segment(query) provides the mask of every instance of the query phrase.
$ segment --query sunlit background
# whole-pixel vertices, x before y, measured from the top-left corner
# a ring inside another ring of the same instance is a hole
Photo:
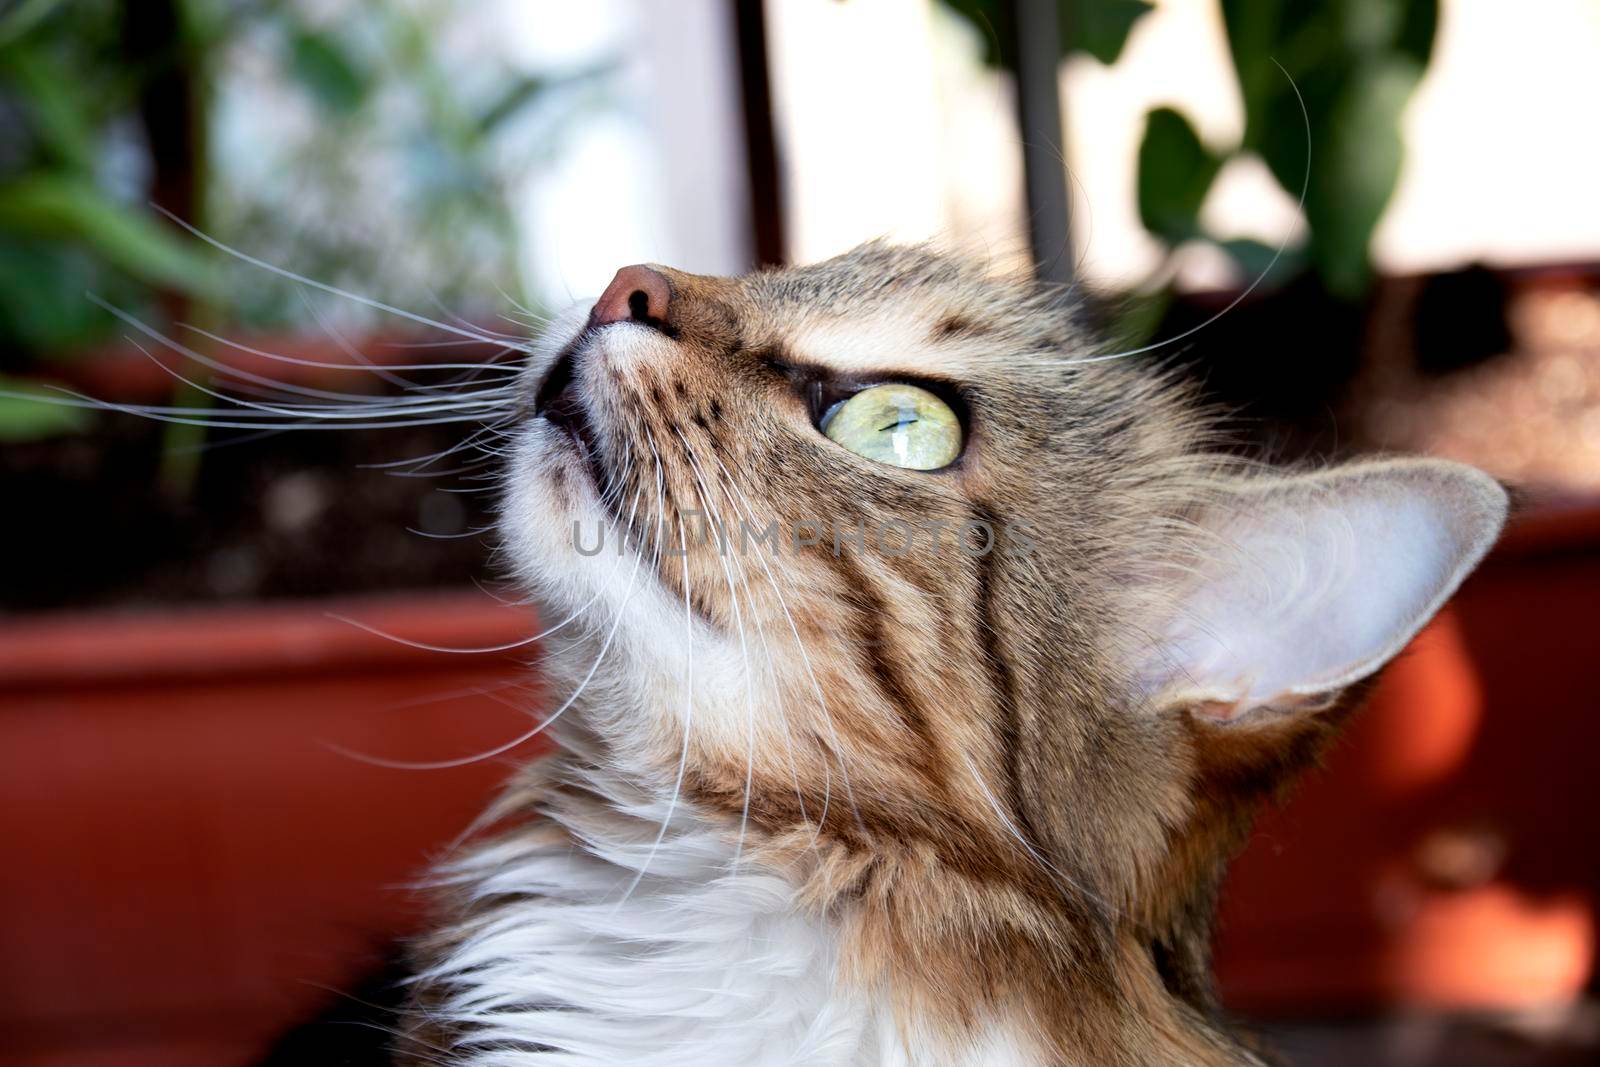
[[[1513,484],[1521,511],[1504,546],[1395,668],[1330,768],[1262,828],[1230,883],[1217,957],[1224,998],[1304,1065],[1596,1063],[1600,704],[1592,694],[1600,591],[1600,5],[1591,0],[1051,0],[0,0],[0,486],[8,549],[0,598],[0,1060],[32,1066],[257,1064],[280,1032],[335,998],[418,921],[408,884],[480,807],[507,767],[503,760],[416,777],[337,754],[437,760],[488,749],[520,731],[541,700],[528,652],[455,658],[381,640],[333,614],[433,645],[492,647],[537,629],[493,561],[492,466],[460,443],[476,426],[450,421],[344,434],[224,427],[222,393],[267,398],[261,379],[370,398],[413,394],[505,363],[551,313],[598,294],[619,266],[646,260],[713,275],[824,258],[870,238],[931,242],[1078,288],[1113,351],[1190,375],[1224,411],[1237,448],[1279,462],[1402,449],[1472,461]],[[198,407],[209,416],[165,422],[105,407]]]

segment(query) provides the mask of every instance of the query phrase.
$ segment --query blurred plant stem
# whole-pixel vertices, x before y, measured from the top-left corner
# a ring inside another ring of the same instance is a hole
[[[210,174],[208,115],[212,90],[205,5],[199,0],[141,0],[137,15],[131,6],[124,10],[124,38],[131,61],[157,63],[157,73],[145,81],[137,100],[145,122],[154,165],[150,193],[154,205],[207,232],[211,210],[208,179]],[[164,426],[159,481],[165,493],[180,500],[193,497],[208,430],[197,422],[169,422]],[[208,298],[169,288],[159,294],[170,328],[185,320],[210,332],[217,332],[223,318]],[[175,377],[170,404],[176,408],[204,409],[212,405],[212,397],[195,385]],[[189,342],[202,352],[213,345],[198,334]]]

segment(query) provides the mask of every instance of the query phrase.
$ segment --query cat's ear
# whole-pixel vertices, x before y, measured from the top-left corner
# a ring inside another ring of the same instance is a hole
[[[1156,634],[1156,647],[1141,679],[1148,696],[1161,705],[1182,705],[1215,720],[1234,721],[1259,710],[1316,706],[1381,667],[1419,631],[1493,544],[1506,516],[1507,496],[1499,484],[1479,470],[1445,461],[1416,460],[1364,463],[1296,477],[1243,481],[1226,491],[1198,518],[1199,536],[1193,556],[1183,567],[1180,596]]]

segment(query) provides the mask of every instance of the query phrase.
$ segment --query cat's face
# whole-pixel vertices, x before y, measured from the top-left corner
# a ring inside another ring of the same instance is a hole
[[[567,331],[529,371],[529,390],[557,415],[528,421],[511,476],[506,535],[521,569],[558,619],[576,611],[588,636],[571,651],[580,680],[609,638],[598,677],[606,687],[638,685],[620,732],[649,738],[663,766],[676,766],[688,728],[688,780],[699,797],[743,811],[748,778],[754,818],[772,826],[822,820],[839,833],[895,832],[948,843],[953,831],[1007,833],[995,808],[1021,823],[1017,750],[1060,751],[1086,718],[1122,703],[1113,666],[1098,655],[1118,612],[1113,577],[1134,565],[1117,551],[1166,501],[1134,491],[1161,465],[1188,454],[1180,419],[1128,417],[1139,405],[1132,377],[1109,369],[1049,365],[1086,347],[1066,310],[925,253],[878,247],[811,268],[726,280],[662,272],[671,289],[665,313]],[[861,427],[867,438],[907,437],[932,469],[909,467],[837,427],[857,393],[870,423],[879,385],[910,384],[912,418]]]
[[[549,669],[569,688],[585,687],[573,713],[619,758],[671,784],[681,764],[683,794],[770,835],[822,831],[861,847],[906,842],[978,879],[1030,870],[1045,884],[1065,881],[1116,912],[1144,907],[1145,889],[1179,862],[1210,759],[1195,724],[1248,720],[1275,745],[1285,709],[1315,703],[1378,666],[1421,623],[1492,539],[1502,506],[1496,488],[1425,465],[1394,476],[1363,472],[1335,485],[1230,483],[1200,447],[1193,411],[1181,396],[1125,361],[1077,362],[1097,354],[1067,306],[1028,285],[1000,282],[934,253],[872,245],[819,265],[725,280],[645,269],[552,331],[526,372],[527,415],[511,453],[503,531],[516,570],[563,629],[553,638]],[[1338,582],[1409,582],[1399,604],[1323,658],[1277,647],[1329,611],[1326,582],[1306,578],[1301,544],[1330,559],[1360,560],[1367,512],[1411,496],[1423,501],[1420,533],[1438,543],[1434,559],[1394,574],[1341,571]],[[1474,509],[1459,535],[1433,533],[1433,514]],[[1323,498],[1341,500],[1326,523],[1314,517]]]

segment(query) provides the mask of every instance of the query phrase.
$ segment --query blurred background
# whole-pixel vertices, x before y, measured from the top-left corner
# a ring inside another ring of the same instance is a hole
[[[492,470],[449,452],[475,429],[461,420],[339,433],[196,425],[58,404],[67,388],[115,405],[210,406],[212,381],[249,396],[251,377],[378,398],[455,382],[514,357],[504,345],[640,260],[711,274],[823,258],[874,236],[941,242],[1085,292],[1113,350],[1188,373],[1229,412],[1238,446],[1277,461],[1403,449],[1471,461],[1513,484],[1520,512],[1504,544],[1384,680],[1371,708],[1293,805],[1265,821],[1230,882],[1217,955],[1225,1000],[1300,1064],[1482,1065],[1600,1063],[1596,922],[1600,893],[1600,708],[1592,668],[1600,659],[1600,136],[1600,5],[1591,0],[1038,0],[12,0],[0,3],[0,484],[6,549],[0,576],[0,1060],[30,1066],[245,1065],[377,963],[420,914],[411,883],[478,811],[509,765],[505,759],[422,773],[352,759],[442,760],[483,750],[521,732],[540,697],[530,651],[450,656],[378,638],[335,615],[430,645],[492,647],[537,631],[493,563]],[[392,315],[221,251],[177,222],[272,266],[412,313]]]

